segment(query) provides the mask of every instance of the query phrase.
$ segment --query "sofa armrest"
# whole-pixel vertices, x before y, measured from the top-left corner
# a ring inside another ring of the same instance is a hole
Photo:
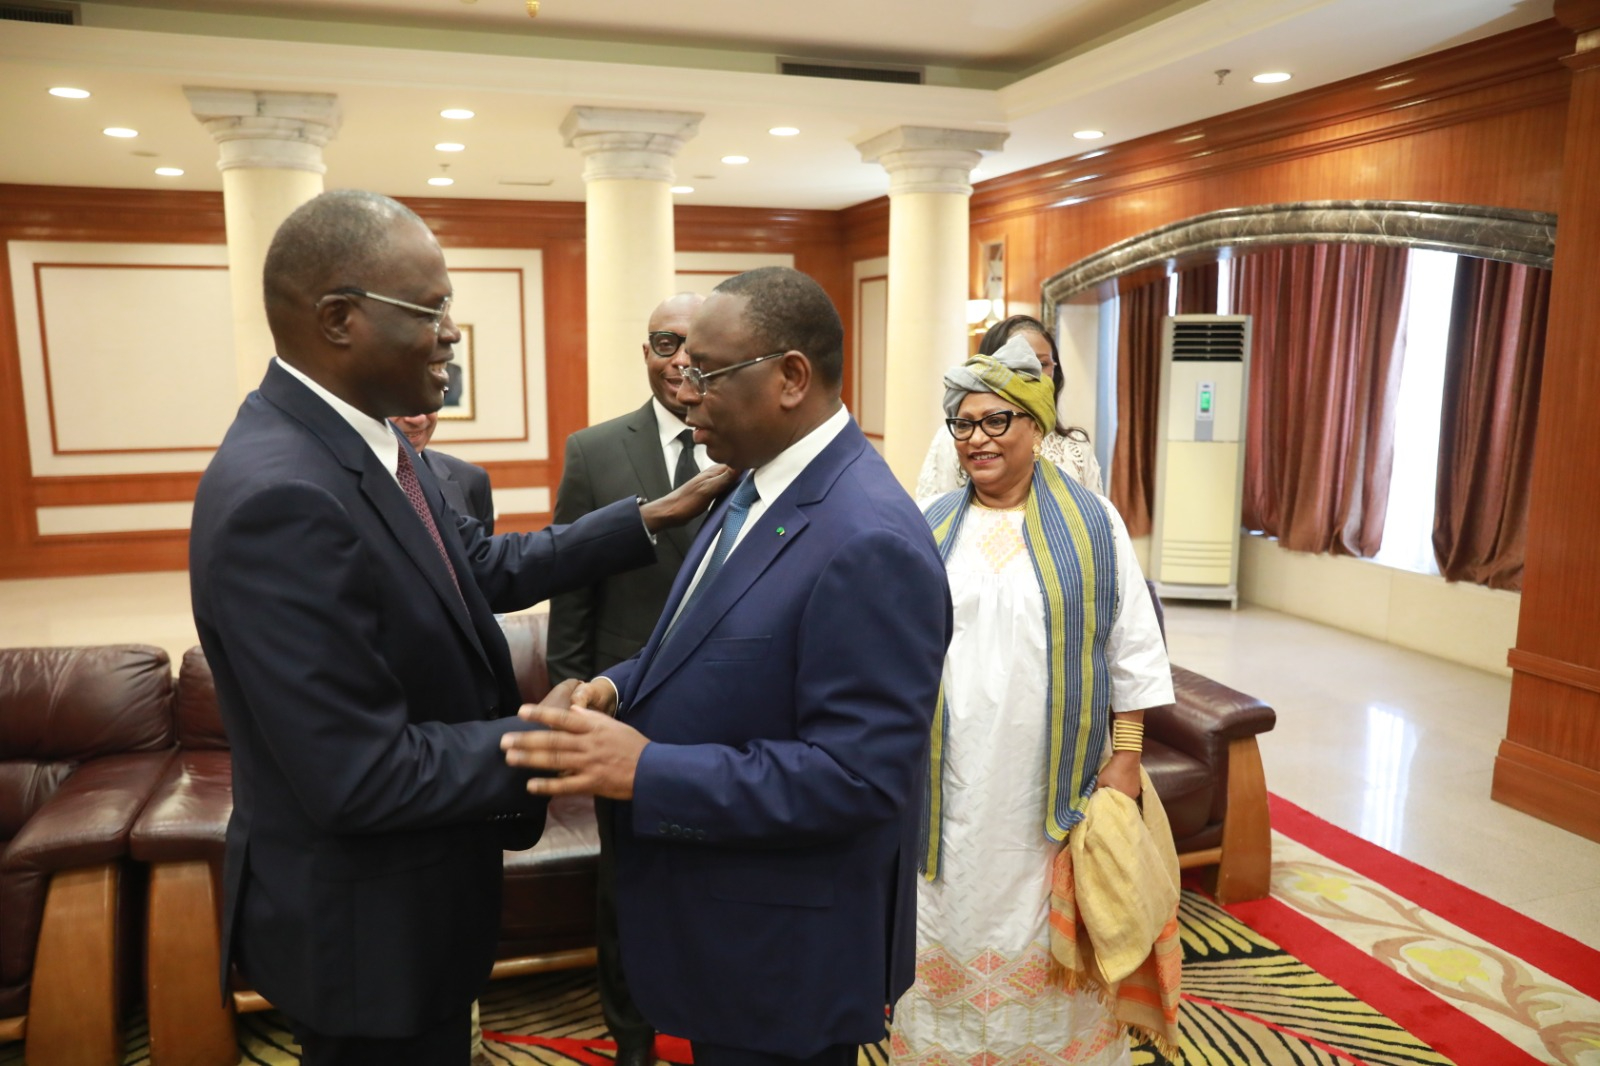
[[[1275,711],[1262,701],[1182,667],[1172,665],[1175,700],[1174,706],[1147,711],[1144,722],[1147,735],[1199,760],[1216,770],[1225,766],[1227,747],[1230,741],[1260,734],[1275,726]]]
[[[220,859],[225,848],[226,830],[233,809],[231,763],[231,752],[224,750],[184,750],[172,761],[129,835],[132,858],[147,863],[201,859]]]
[[[24,825],[6,849],[0,868],[6,871],[37,871],[46,873],[116,860],[127,854],[130,830],[153,792],[173,753],[169,751],[102,756],[82,763]]]

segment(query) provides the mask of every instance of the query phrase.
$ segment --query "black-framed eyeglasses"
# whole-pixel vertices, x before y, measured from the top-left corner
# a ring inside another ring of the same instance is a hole
[[[712,378],[783,356],[789,350],[783,350],[707,372],[692,366],[683,369],[682,376],[685,382],[702,398],[706,395],[706,383]]]
[[[665,358],[673,356],[680,350],[686,339],[685,335],[668,330],[661,330],[648,332],[648,344],[652,353],[659,357]]]
[[[382,295],[353,286],[339,289],[320,298],[324,300],[331,296],[354,296],[373,300],[416,312],[429,319],[432,330],[436,334],[440,331],[444,318],[448,317],[453,297],[449,295],[445,296],[438,307],[432,308]]]
[[[1002,437],[1009,431],[1014,420],[1021,412],[1009,410],[992,413],[978,420],[956,417],[946,418],[945,423],[954,440],[963,441],[970,439],[976,429],[981,428],[984,434],[991,439]]]

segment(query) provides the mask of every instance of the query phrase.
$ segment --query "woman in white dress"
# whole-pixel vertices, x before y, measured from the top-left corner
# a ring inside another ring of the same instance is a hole
[[[1114,1063],[1130,1062],[1128,1037],[1096,994],[1068,991],[1051,975],[1049,925],[1052,866],[1095,787],[1113,787],[1137,798],[1140,790],[1139,751],[1125,740],[1147,708],[1172,703],[1171,673],[1147,588],[1120,518],[1105,497],[1090,492],[1035,456],[1054,411],[1053,394],[1027,342],[1014,338],[993,357],[978,356],[945,375],[947,426],[969,485],[923,505],[947,566],[956,619],[933,734],[923,883],[919,883],[916,982],[896,1006],[889,1050],[895,1065]]]
[[[1059,415],[1054,412],[1041,440],[1041,456],[1053,462],[1081,484],[1095,492],[1104,494],[1101,468],[1093,452],[1088,433],[1080,427],[1059,425]],[[1058,401],[1063,385],[1063,374],[1054,340],[1039,320],[1027,315],[1015,315],[1002,320],[986,332],[979,345],[979,354],[992,355],[1014,337],[1023,337],[1035,354],[1042,368],[1042,377],[1054,384],[1054,399]],[[915,495],[919,501],[965,486],[966,475],[957,460],[952,438],[942,427],[931,440],[918,480]]]

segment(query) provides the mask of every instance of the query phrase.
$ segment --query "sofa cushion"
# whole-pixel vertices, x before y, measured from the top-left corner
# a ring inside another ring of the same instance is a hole
[[[177,743],[184,750],[228,750],[229,743],[221,718],[212,673],[202,649],[196,646],[186,652],[180,666],[174,702],[174,714]]]
[[[0,648],[0,761],[79,762],[104,754],[157,751],[171,746],[171,668],[166,652],[153,646],[128,644],[73,648]]]
[[[1210,819],[1215,783],[1211,769],[1199,760],[1146,736],[1141,761],[1161,800],[1171,826],[1174,841],[1180,851],[1185,850],[1185,843],[1205,829]]]
[[[144,862],[187,861],[202,857],[215,863],[222,861],[227,825],[232,810],[231,753],[225,750],[180,750],[133,829],[129,845],[134,858]]]
[[[500,939],[497,958],[510,958],[593,946],[595,942],[595,900],[599,845],[592,798],[565,795],[551,800],[545,831],[536,847],[525,851],[504,853],[505,866]]]

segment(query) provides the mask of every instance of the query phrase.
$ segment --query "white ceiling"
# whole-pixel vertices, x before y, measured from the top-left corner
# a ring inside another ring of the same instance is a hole
[[[81,4],[84,25],[66,28],[0,21],[0,183],[220,190],[215,146],[187,109],[184,85],[329,92],[339,95],[344,125],[325,152],[329,187],[367,187],[396,195],[577,201],[583,198],[580,156],[562,144],[557,126],[574,104],[703,111],[701,129],[677,160],[678,179],[695,187],[680,203],[834,209],[871,199],[888,188],[881,167],[862,163],[854,144],[902,123],[1009,131],[1005,150],[984,160],[980,180],[1293,93],[1549,17],[1552,0],[1025,0],[818,0],[807,6],[715,0],[670,4],[640,0],[544,0],[536,21],[524,14],[524,0],[336,0],[313,4],[276,0],[143,0]],[[788,77],[773,73],[779,54],[929,65],[929,84],[913,86]],[[45,91],[62,83],[91,90],[88,101],[57,100]],[[1250,74],[1289,70],[1295,79],[1277,87],[1252,84]],[[444,107],[471,107],[478,117],[457,123],[437,116]],[[112,140],[99,131],[114,124],[140,130],[135,140]],[[426,185],[443,163],[457,183],[446,190]],[[1090,144],[1070,136],[1083,127],[1104,129],[1107,139]],[[799,137],[778,139],[765,132],[775,124],[800,127]],[[447,140],[467,144],[464,153],[440,154],[432,145]],[[155,177],[158,164],[185,168],[182,178]],[[747,166],[724,165],[720,156],[749,155]]]

